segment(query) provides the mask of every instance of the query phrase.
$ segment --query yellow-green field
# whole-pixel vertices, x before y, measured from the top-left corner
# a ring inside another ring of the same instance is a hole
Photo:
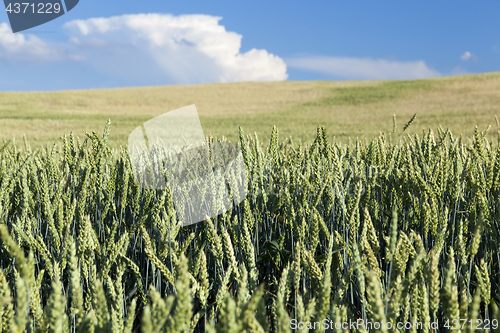
[[[409,81],[348,81],[340,82],[318,81],[253,82],[222,84],[210,84],[183,86],[171,86],[51,92],[0,92],[0,139],[7,140],[13,138],[18,142],[26,135],[32,146],[56,142],[61,135],[73,131],[77,136],[84,137],[83,130],[102,132],[108,117],[112,123],[110,143],[114,147],[126,145],[128,135],[135,127],[156,116],[183,106],[196,104],[205,133],[236,140],[238,133],[238,126],[242,126],[247,134],[255,132],[262,138],[268,137],[274,124],[278,127],[281,139],[292,135],[294,142],[313,139],[318,125],[325,126],[330,137],[335,137],[336,141],[347,142],[349,137],[370,138],[382,132],[393,133],[393,115],[397,114],[398,134],[406,122],[417,112],[416,120],[409,129],[409,133],[419,133],[430,128],[436,129],[440,125],[445,129],[449,127],[455,135],[471,136],[476,124],[482,131],[492,124],[489,139],[496,140],[495,115],[500,113],[500,72],[492,73]]]

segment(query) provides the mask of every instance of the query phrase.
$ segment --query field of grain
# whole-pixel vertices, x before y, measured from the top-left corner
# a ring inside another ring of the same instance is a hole
[[[0,332],[228,332],[308,332],[314,322],[332,324],[311,329],[316,332],[345,332],[344,323],[360,320],[373,323],[424,323],[423,327],[411,326],[410,332],[443,332],[459,327],[456,331],[484,332],[484,327],[497,332],[500,318],[499,222],[500,216],[500,148],[486,140],[488,133],[473,129],[470,140],[440,129],[406,137],[419,118],[410,123],[395,122],[385,135],[347,145],[329,139],[331,135],[322,126],[310,133],[314,140],[294,146],[280,136],[276,127],[268,137],[246,136],[241,128],[238,137],[248,175],[248,194],[244,201],[218,217],[185,227],[178,220],[169,190],[144,190],[136,185],[127,150],[112,152],[106,143],[113,140],[113,127],[106,127],[104,134],[89,134],[87,140],[63,137],[59,148],[33,149],[30,144],[13,145],[9,142],[0,147]],[[357,87],[364,93],[352,95],[350,87],[302,104],[312,108],[376,103],[381,99],[397,104],[401,89],[382,87]],[[408,94],[428,86],[411,82]],[[392,332],[386,325],[369,331]],[[353,331],[368,332],[362,325]]]
[[[255,82],[195,85],[52,92],[0,92],[0,139],[8,140],[15,137],[18,143],[26,136],[34,147],[54,143],[61,135],[73,132],[76,136],[83,137],[83,130],[101,132],[106,120],[111,119],[114,131],[109,143],[113,147],[125,146],[130,132],[144,122],[156,116],[186,105],[196,104],[204,131],[218,137],[224,136],[233,141],[238,141],[238,127],[242,126],[249,133],[267,137],[275,125],[280,129],[282,139],[292,137],[295,142],[305,142],[313,140],[316,126],[324,126],[328,129],[329,139],[344,143],[357,138],[369,139],[383,132],[389,134],[392,130],[393,114],[400,122],[407,121],[414,113],[418,114],[413,127],[408,130],[410,134],[422,134],[422,130],[435,129],[440,125],[445,129],[449,128],[457,135],[472,136],[475,124],[482,131],[489,125],[495,126],[495,115],[500,116],[500,73],[480,74],[410,81],[360,81],[338,82],[317,81]],[[496,141],[493,130],[487,137]]]

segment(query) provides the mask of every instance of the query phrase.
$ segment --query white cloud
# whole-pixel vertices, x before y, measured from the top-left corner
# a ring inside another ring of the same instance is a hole
[[[474,54],[468,51],[466,51],[460,58],[462,59],[460,60],[466,61],[471,60],[475,62],[478,62],[478,57]]]
[[[0,59],[7,60],[14,60],[28,62],[60,61],[70,58],[64,51],[57,47],[50,45],[34,35],[26,35],[19,33],[13,33],[7,23],[0,23]]]
[[[288,59],[286,62],[289,67],[321,73],[345,79],[354,80],[380,80],[403,79],[418,79],[441,76],[439,72],[429,68],[424,61],[397,61],[381,59],[359,58],[336,57],[316,56],[305,57]]]
[[[92,66],[105,71],[128,78],[151,78],[158,81],[165,79],[174,83],[224,82],[244,81],[287,80],[286,63],[280,58],[263,50],[252,49],[244,53],[240,52],[242,36],[234,32],[228,32],[219,22],[222,18],[206,15],[187,15],[175,16],[167,14],[135,14],[103,18],[95,18],[68,22],[64,26],[70,37],[70,43],[77,52],[84,55]]]
[[[468,51],[466,51],[460,58],[464,61],[465,61],[469,60],[472,56],[472,54]]]

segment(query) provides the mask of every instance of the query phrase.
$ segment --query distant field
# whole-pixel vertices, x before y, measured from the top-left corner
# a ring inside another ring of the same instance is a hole
[[[84,137],[83,130],[102,132],[108,118],[112,120],[111,135],[111,146],[126,145],[128,135],[135,127],[156,116],[186,105],[196,104],[204,130],[215,136],[224,136],[231,140],[237,140],[239,125],[249,134],[257,133],[262,139],[268,138],[274,124],[279,128],[281,140],[292,135],[294,141],[309,141],[315,137],[317,125],[325,126],[330,137],[335,137],[336,141],[347,142],[349,138],[372,138],[381,132],[392,133],[393,125],[393,114],[397,114],[398,134],[413,114],[418,113],[415,123],[409,128],[408,133],[419,133],[430,128],[436,130],[440,124],[444,129],[449,127],[455,135],[471,136],[476,124],[481,131],[492,125],[488,138],[496,141],[495,115],[500,115],[500,72],[410,81],[348,81],[341,82],[319,81],[254,82],[222,84],[209,84],[185,86],[171,86],[51,92],[0,92],[0,139],[5,140],[13,138],[19,143],[25,134],[33,147],[56,142],[61,135],[73,131],[77,136]]]

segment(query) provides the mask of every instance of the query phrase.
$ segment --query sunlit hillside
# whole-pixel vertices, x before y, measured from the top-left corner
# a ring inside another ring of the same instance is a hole
[[[73,131],[77,136],[84,137],[83,130],[102,132],[108,117],[112,121],[111,146],[126,145],[128,133],[142,123],[156,116],[183,106],[196,104],[205,133],[236,140],[238,133],[238,126],[242,126],[246,133],[256,133],[263,138],[269,135],[274,124],[279,128],[281,140],[292,135],[294,142],[311,140],[314,136],[318,125],[325,126],[330,137],[335,137],[337,141],[347,142],[349,138],[368,138],[378,135],[381,130],[392,134],[394,113],[398,126],[402,126],[417,112],[417,117],[409,132],[420,133],[430,127],[436,130],[438,126],[451,129],[454,134],[471,135],[475,124],[483,131],[491,124],[490,139],[496,140],[495,114],[500,113],[500,72],[409,81],[346,81],[342,82],[320,81],[254,82],[213,84],[48,92],[0,92],[0,138],[6,140],[13,138],[18,142],[26,135],[32,146],[56,142],[61,135]]]

